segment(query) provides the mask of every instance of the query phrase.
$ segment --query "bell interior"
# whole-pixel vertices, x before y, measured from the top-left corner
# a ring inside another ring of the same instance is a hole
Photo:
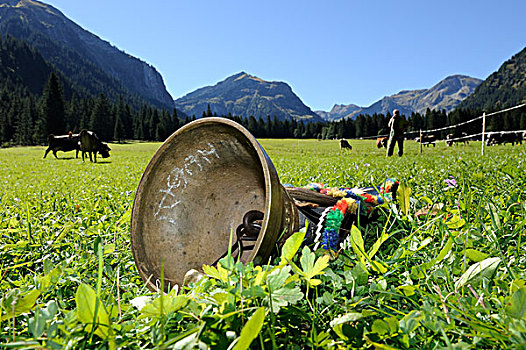
[[[266,182],[265,175],[268,171],[250,140],[240,131],[228,125],[219,123],[210,125],[201,123],[175,133],[165,142],[153,157],[144,174],[137,192],[132,215],[132,247],[136,263],[143,278],[149,281],[150,286],[160,286],[161,265],[164,264],[164,275],[165,285],[182,284],[185,273],[191,269],[201,270],[203,264],[212,265],[228,250],[230,234],[235,241],[237,227],[241,224],[245,213],[251,210],[257,210],[266,213],[269,208],[270,184]],[[246,262],[254,257],[254,251],[244,251],[240,260]]]

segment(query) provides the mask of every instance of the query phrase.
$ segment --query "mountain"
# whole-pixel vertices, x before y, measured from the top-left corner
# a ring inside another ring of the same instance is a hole
[[[481,83],[475,91],[459,105],[459,108],[470,109],[481,109],[489,111],[504,108],[512,107],[526,102],[526,48],[525,48],[502,64],[500,68]]]
[[[473,92],[483,80],[462,75],[453,75],[444,79],[429,89],[411,90],[400,91],[399,93],[391,96],[387,96],[367,107],[358,107],[354,105],[335,105],[325,118],[328,120],[337,120],[343,118],[354,118],[360,114],[373,115],[374,113],[383,114],[391,113],[395,109],[399,109],[402,114],[409,115],[413,112],[425,113],[428,108],[431,110],[445,110],[448,112],[452,110],[463,100]]]
[[[347,116],[348,116],[361,109],[362,108],[358,106],[353,104],[346,105],[340,104],[335,104],[330,112],[320,111],[314,111],[324,119],[329,121],[338,120]]]
[[[317,122],[323,120],[300,100],[294,93],[289,85],[283,82],[274,81],[270,82],[248,74],[243,71],[227,78],[213,86],[207,86],[196,90],[176,100],[175,106],[189,116],[195,115],[198,119],[210,106],[211,112],[220,115],[229,115],[247,117],[253,116],[257,119],[276,116],[277,120],[284,120],[291,117],[300,120]]]
[[[35,0],[3,0],[0,4],[0,33],[8,34],[25,41],[36,48],[45,59],[74,81],[81,85],[93,95],[103,91],[110,95],[138,95],[148,102],[158,106],[173,107],[173,101],[166,89],[161,76],[154,67],[120,50],[93,34],[85,30],[66,17],[58,10],[51,6]]]

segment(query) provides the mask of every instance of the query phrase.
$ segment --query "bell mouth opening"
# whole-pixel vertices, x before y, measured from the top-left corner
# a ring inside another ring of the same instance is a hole
[[[132,213],[131,234],[132,248],[136,264],[143,279],[148,282],[151,289],[159,289],[161,265],[164,264],[165,286],[183,283],[185,273],[192,269],[201,270],[203,265],[213,265],[228,251],[230,236],[236,241],[236,232],[248,212],[255,211],[265,214],[254,224],[259,225],[260,234],[243,243],[243,250],[238,258],[245,263],[252,261],[258,256],[260,260],[268,257],[268,246],[274,247],[276,237],[264,233],[277,221],[281,221],[281,209],[274,209],[276,201],[282,201],[280,184],[275,169],[256,139],[245,129],[235,122],[221,118],[205,118],[189,123],[170,136],[157,151],[148,165],[138,186]]]

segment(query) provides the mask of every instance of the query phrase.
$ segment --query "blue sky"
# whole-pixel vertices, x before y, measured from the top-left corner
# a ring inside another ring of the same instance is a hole
[[[287,82],[304,103],[314,110],[330,110],[334,104],[353,104],[368,106],[383,97],[404,90],[429,88],[447,76],[455,74],[463,74],[483,79],[499,68],[501,64],[526,46],[526,0],[488,1],[484,0],[398,1],[331,0],[319,1],[301,0],[232,1],[206,0],[183,1],[175,0],[43,0],[60,10],[73,21],[122,50],[147,62],[157,68],[173,98],[177,98],[205,85],[213,85],[231,75],[243,71],[269,81],[275,80]]]

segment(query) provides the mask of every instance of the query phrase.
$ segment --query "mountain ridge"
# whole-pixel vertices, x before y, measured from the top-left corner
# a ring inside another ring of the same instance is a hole
[[[324,120],[302,102],[287,83],[279,81],[266,81],[260,78],[241,71],[213,85],[199,88],[175,100],[175,106],[188,115],[199,117],[209,109],[218,115],[232,115],[246,117],[264,118],[268,116],[283,120],[290,118],[307,121],[320,122]]]
[[[431,110],[443,110],[450,111],[460,104],[462,100],[469,96],[482,81],[481,79],[470,77],[465,75],[455,74],[445,78],[428,89],[402,90],[394,95],[386,96],[374,103],[368,107],[359,107],[355,105],[335,105],[331,111],[323,114],[327,120],[338,120],[344,118],[354,118],[360,114],[371,115],[392,113],[392,110],[399,109],[402,114],[409,115],[413,112],[424,113],[428,108]]]

